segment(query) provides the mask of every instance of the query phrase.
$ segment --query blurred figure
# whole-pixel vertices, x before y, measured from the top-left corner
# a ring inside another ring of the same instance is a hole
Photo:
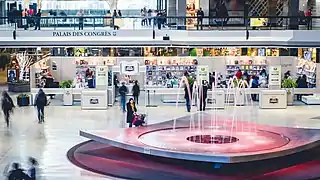
[[[237,79],[241,79],[243,75],[241,69],[239,69],[235,75]]]
[[[120,10],[118,10],[118,16],[121,17],[122,17],[122,14]]]
[[[312,30],[312,16],[311,18],[312,14],[312,10],[310,9],[306,12],[305,16],[306,18],[307,28],[308,30]]]
[[[38,123],[43,123],[44,121],[44,108],[47,104],[48,103],[47,100],[46,94],[44,93],[42,89],[39,89],[38,93],[35,98],[34,106],[38,107],[37,108],[38,116]]]
[[[134,100],[136,103],[137,105],[139,101],[140,89],[140,87],[137,80],[136,79],[134,86],[132,88],[132,92],[134,99]]]
[[[153,14],[152,16],[152,10],[150,9],[147,11],[148,21],[147,25],[151,26],[152,18]],[[148,25],[148,23],[149,23],[149,24]]]
[[[41,10],[40,8],[35,16],[35,29],[33,30],[38,30],[36,29],[40,30],[41,15]]]
[[[12,166],[12,170],[8,173],[7,178],[8,176],[8,180],[31,180],[31,178],[25,173],[23,169],[20,168],[20,164],[18,163],[13,163]]]
[[[251,88],[259,88],[259,80],[257,79],[260,79],[256,76],[253,76],[252,79],[251,84]],[[252,94],[251,97],[253,101],[257,101],[257,99],[258,95],[256,94]]]
[[[10,113],[14,112],[13,111],[14,106],[15,107],[11,97],[9,95],[6,91],[3,91],[2,96],[2,109],[5,119],[5,121],[7,125],[8,128],[9,126]]]
[[[83,30],[84,26],[84,17],[83,19],[84,14],[83,10],[80,10],[77,14],[77,15],[79,18],[79,30]]]
[[[126,104],[126,94],[128,93],[128,89],[125,85],[125,82],[120,83],[123,85],[119,88],[120,100],[120,105],[124,113],[126,110],[126,106],[125,108]]]
[[[38,163],[36,159],[31,157],[29,157],[28,162],[29,160],[30,167],[28,171],[28,172],[30,179],[31,180],[36,180],[36,168],[38,165]]]
[[[198,88],[202,90],[203,91],[199,92],[200,96],[200,111],[205,111],[206,106],[207,92],[209,88],[208,83],[207,81],[203,80],[202,83],[202,87]]]
[[[296,84],[297,82],[297,88],[308,88],[307,77],[305,74],[301,76],[297,79]],[[297,96],[297,100],[301,101],[302,99],[303,94],[298,94]]]
[[[197,12],[197,30],[199,30],[199,26],[200,24],[200,29],[203,30],[203,21],[204,13],[201,7]]]

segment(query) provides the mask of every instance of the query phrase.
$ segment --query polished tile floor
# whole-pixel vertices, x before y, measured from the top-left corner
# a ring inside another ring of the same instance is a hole
[[[0,120],[0,170],[4,169],[7,164],[14,162],[21,162],[26,169],[27,167],[26,160],[28,156],[32,156],[38,159],[40,164],[40,179],[51,180],[82,180],[115,179],[108,177],[103,177],[98,175],[81,169],[70,163],[66,157],[66,152],[75,145],[86,140],[79,136],[79,129],[90,130],[104,130],[125,127],[125,117],[117,105],[105,111],[82,111],[79,106],[68,107],[58,106],[50,106],[45,108],[46,114],[45,124],[37,124],[35,109],[33,107],[17,108],[13,114],[11,127],[7,129],[4,122]],[[320,119],[319,106],[297,106],[282,110],[257,110],[255,114],[255,122],[266,124],[292,127],[307,128],[320,128]],[[188,114],[183,107],[160,106],[155,108],[147,108],[139,107],[140,112],[146,112],[148,115],[148,123],[155,123],[187,115]],[[246,119],[253,113],[246,107],[239,107],[238,114],[239,118]],[[220,110],[216,112],[224,117],[231,113],[224,110]],[[0,173],[0,179],[4,179],[1,172]],[[0,118],[4,118],[1,113]]]

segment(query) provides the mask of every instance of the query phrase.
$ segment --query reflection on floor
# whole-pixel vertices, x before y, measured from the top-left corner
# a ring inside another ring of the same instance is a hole
[[[104,130],[125,127],[125,116],[117,105],[105,111],[82,111],[79,106],[68,107],[58,106],[50,106],[45,108],[46,117],[45,124],[37,124],[35,109],[33,107],[17,108],[13,114],[11,127],[7,130],[4,121],[0,122],[0,170],[3,170],[6,165],[12,162],[22,162],[25,168],[27,156],[33,156],[39,160],[41,172],[41,179],[50,180],[85,180],[106,179],[105,177],[80,169],[69,162],[66,156],[67,151],[72,147],[86,140],[79,136],[79,130]],[[319,106],[300,106],[296,107],[290,107],[284,110],[259,110],[257,113],[257,121],[258,123],[300,128],[320,128],[320,120],[316,119],[310,119],[319,116]],[[171,106],[161,106],[154,108],[148,108],[147,110],[140,106],[138,108],[140,112],[148,112],[148,123],[158,123],[170,119],[184,116],[188,114],[183,107],[174,108]],[[248,112],[247,107],[242,107],[238,112],[245,117]],[[226,115],[225,111],[219,110],[217,114]],[[0,179],[3,179],[2,174],[0,172]]]

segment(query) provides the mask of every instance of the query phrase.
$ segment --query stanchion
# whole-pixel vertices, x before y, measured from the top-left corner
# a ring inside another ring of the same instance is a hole
[[[146,107],[157,107],[157,105],[151,105],[150,102],[150,90],[147,90],[147,99],[148,105],[147,103]],[[155,89],[154,91],[154,96],[155,94]]]

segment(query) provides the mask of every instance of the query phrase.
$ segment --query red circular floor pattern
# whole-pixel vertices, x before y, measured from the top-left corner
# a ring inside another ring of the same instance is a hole
[[[249,179],[258,180],[276,179],[289,180],[299,180],[315,178],[320,176],[320,160],[315,160],[316,154],[320,153],[318,149],[305,152],[285,157],[274,159],[255,162],[236,164],[228,164],[224,165],[219,169],[214,169],[214,164],[210,163],[196,162],[177,160],[150,156],[121,149],[92,141],[87,141],[72,148],[68,151],[67,156],[72,163],[84,169],[101,174],[125,179],[154,180],[172,179],[177,180],[214,180],[212,179],[227,180]]]

